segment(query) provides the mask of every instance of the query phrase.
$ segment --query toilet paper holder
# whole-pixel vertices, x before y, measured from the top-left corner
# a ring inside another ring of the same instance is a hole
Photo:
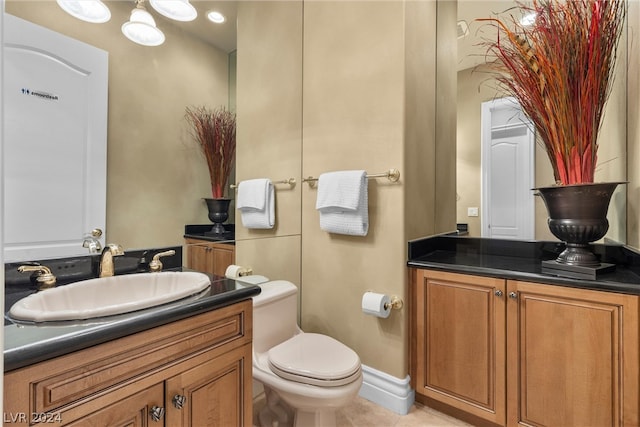
[[[390,309],[396,309],[398,310],[403,308],[403,300],[397,296],[393,294],[390,298],[390,302],[384,304],[384,308],[385,310]],[[365,292],[375,292],[372,290],[368,290]]]
[[[389,303],[385,303],[385,310],[390,308],[391,309],[398,309],[396,310],[402,309],[403,305],[403,300],[398,297],[394,295],[392,297],[391,295],[391,300]]]

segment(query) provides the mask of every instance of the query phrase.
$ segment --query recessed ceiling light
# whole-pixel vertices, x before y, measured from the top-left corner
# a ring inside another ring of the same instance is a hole
[[[225,17],[222,13],[215,11],[211,11],[207,13],[207,18],[211,21],[215,23],[221,23],[225,22],[226,18]]]

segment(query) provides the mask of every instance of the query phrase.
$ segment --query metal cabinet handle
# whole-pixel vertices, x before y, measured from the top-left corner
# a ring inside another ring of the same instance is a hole
[[[165,411],[164,407],[160,407],[155,405],[150,409],[150,414],[153,421],[158,422],[163,418]]]
[[[494,296],[501,297],[503,296],[503,292],[500,290],[496,290],[494,294],[496,295]]]
[[[509,294],[509,298],[516,299],[517,299],[517,293],[515,292],[510,292]]]
[[[178,394],[177,394],[173,397],[172,401],[173,405],[178,409],[182,409],[182,408],[186,402],[186,396]]]

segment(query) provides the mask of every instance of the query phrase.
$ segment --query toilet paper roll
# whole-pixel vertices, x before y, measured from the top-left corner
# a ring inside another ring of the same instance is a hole
[[[233,264],[228,266],[225,272],[225,277],[231,279],[235,279],[241,276],[243,276],[250,270],[246,268],[238,265],[233,265]]]
[[[366,314],[372,315],[383,318],[387,318],[389,315],[391,310],[390,297],[384,294],[377,293],[371,292],[367,292],[363,294],[362,303],[362,311]]]

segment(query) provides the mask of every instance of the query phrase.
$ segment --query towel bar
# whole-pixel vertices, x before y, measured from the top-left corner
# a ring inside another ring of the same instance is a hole
[[[387,171],[388,172],[372,174],[367,174],[368,179],[374,178],[385,177],[392,182],[397,182],[400,177],[400,171],[394,168]],[[312,177],[311,176],[302,179],[303,182],[314,183],[318,181],[318,178]]]
[[[292,186],[296,184],[296,179],[294,178],[289,178],[284,180],[274,181],[271,183],[276,184],[287,184]],[[230,188],[235,189],[237,189],[238,185],[239,184],[232,184],[231,183]]]

